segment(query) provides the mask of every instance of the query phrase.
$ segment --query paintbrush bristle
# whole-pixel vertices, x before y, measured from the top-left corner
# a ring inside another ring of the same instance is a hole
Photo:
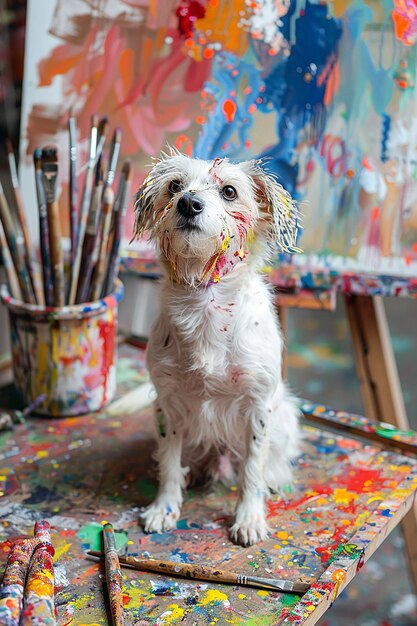
[[[98,132],[100,136],[107,133],[109,120],[107,116],[105,116],[101,118],[99,123],[98,126]]]
[[[121,143],[122,137],[122,132],[121,128],[116,128],[114,132],[113,138],[113,142],[116,144],[117,143]]]
[[[41,156],[42,164],[51,163],[57,163],[58,159],[58,152],[56,146],[47,146],[42,149]]]
[[[126,180],[129,180],[131,175],[131,162],[130,160],[126,160],[123,165],[122,169],[122,173]]]
[[[44,183],[47,202],[52,202],[55,200],[58,169],[58,154],[56,146],[47,146],[41,150],[41,166],[43,174]]]

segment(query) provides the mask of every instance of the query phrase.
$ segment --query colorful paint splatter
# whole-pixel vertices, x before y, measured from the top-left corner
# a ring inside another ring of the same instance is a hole
[[[116,292],[96,302],[64,307],[58,311],[15,301],[10,296],[5,285],[1,289],[1,297],[9,312],[15,385],[22,395],[25,403],[31,403],[43,396],[43,400],[37,407],[38,412],[48,415],[75,415],[99,409],[114,397],[116,388],[117,306],[123,294],[123,286],[119,281]]]
[[[143,352],[123,345],[120,359],[118,399],[100,412],[75,418],[35,419],[0,437],[0,467],[4,497],[0,502],[0,559],[7,559],[8,537],[29,532],[34,522],[42,517],[50,520],[54,555],[56,599],[59,624],[106,624],[108,619],[103,592],[102,564],[86,559],[87,549],[100,549],[103,521],[111,522],[116,530],[116,546],[126,553],[175,561],[216,565],[246,574],[304,580],[311,583],[311,590],[303,597],[247,588],[189,581],[123,569],[123,594],[126,622],[130,624],[231,624],[253,626],[260,624],[300,624],[333,601],[411,505],[417,484],[417,466],[415,460],[312,428],[306,428],[302,454],[296,463],[294,484],[268,502],[269,522],[273,530],[270,539],[260,545],[245,549],[231,543],[227,533],[237,496],[237,488],[193,489],[188,491],[182,517],[173,533],[145,535],[138,523],[139,509],[151,501],[156,491],[151,409],[128,413],[125,406],[117,412],[118,402],[147,377],[143,367]]]
[[[41,59],[36,44],[28,51],[37,79],[28,75],[25,88],[29,111],[24,123],[27,155],[31,156],[34,146],[53,141],[66,146],[66,118],[70,107],[78,117],[82,138],[86,138],[92,113],[111,114],[111,125],[123,128],[123,151],[134,159],[135,187],[143,180],[150,160],[169,142],[187,154],[206,159],[228,156],[235,160],[266,156],[269,168],[302,205],[304,230],[300,242],[306,253],[296,261],[310,270],[328,269],[415,276],[417,269],[416,97],[417,27],[415,0],[381,0],[377,2],[358,0],[199,0],[116,0],[101,2],[86,0],[69,4],[63,0],[48,0],[49,19],[43,20],[51,51]],[[43,35],[29,14],[29,42]],[[61,97],[52,104],[48,96],[59,78]],[[132,214],[127,227],[131,234]]]

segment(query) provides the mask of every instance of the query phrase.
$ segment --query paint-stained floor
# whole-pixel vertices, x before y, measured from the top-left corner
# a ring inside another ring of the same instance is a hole
[[[336,313],[317,311],[292,310],[289,319],[289,379],[293,389],[302,397],[353,412],[362,413],[364,409],[357,379],[347,323],[343,307],[343,300],[339,298]],[[321,621],[319,626],[417,626],[417,596],[411,586],[404,554],[403,540],[400,531],[396,531],[390,539],[384,543]],[[417,389],[415,382],[417,367],[416,351],[417,341],[417,303],[411,299],[388,298],[384,301],[393,342],[405,402],[411,427],[417,430]]]

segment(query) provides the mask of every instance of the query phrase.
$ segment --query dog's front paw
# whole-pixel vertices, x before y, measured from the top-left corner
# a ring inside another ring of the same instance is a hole
[[[174,529],[180,513],[180,508],[176,505],[155,502],[146,509],[141,515],[145,533],[162,533]]]
[[[245,502],[241,502],[238,506],[236,512],[235,522],[230,529],[230,534],[232,541],[245,547],[264,541],[268,536],[269,529],[265,517],[263,509],[257,510]]]
[[[265,540],[268,536],[268,528],[265,522],[263,526],[258,525],[255,527],[248,523],[241,524],[235,523],[230,529],[230,535],[233,542],[242,546],[247,547]]]

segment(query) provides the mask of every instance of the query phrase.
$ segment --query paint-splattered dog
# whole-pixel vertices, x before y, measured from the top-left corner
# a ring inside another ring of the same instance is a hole
[[[226,159],[207,161],[191,159],[173,150],[171,156],[165,155],[156,163],[137,194],[135,234],[140,237],[146,230],[157,245],[164,270],[161,294],[161,313],[153,328],[149,341],[147,363],[157,393],[156,410],[159,474],[159,489],[156,499],[143,514],[145,531],[162,532],[173,528],[179,516],[188,475],[203,471],[225,481],[239,481],[240,488],[234,523],[230,530],[232,540],[248,546],[264,539],[268,532],[265,511],[265,496],[291,479],[291,461],[297,453],[298,428],[297,409],[281,377],[282,338],[272,302],[272,295],[260,272],[273,252],[272,242],[284,251],[295,251],[297,231],[297,210],[291,198],[256,160],[235,164]]]

